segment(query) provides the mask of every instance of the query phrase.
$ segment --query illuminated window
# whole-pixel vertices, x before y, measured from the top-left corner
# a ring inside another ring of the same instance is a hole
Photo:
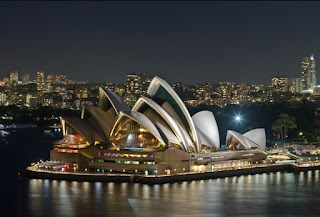
[[[163,147],[163,145],[159,142],[157,138],[141,125],[135,121],[127,117],[124,117],[117,125],[115,128],[113,135],[110,137],[110,141],[117,147],[121,147],[121,148],[125,147],[136,148],[149,148],[154,149]],[[126,154],[124,156],[128,157],[130,155]]]
[[[233,135],[228,142],[226,146],[228,150],[246,150],[246,148],[240,143],[238,139],[236,139]]]

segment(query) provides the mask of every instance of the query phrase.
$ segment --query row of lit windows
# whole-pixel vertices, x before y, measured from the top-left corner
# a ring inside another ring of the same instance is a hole
[[[136,161],[126,161],[116,160],[115,163],[131,164],[144,164],[153,165],[156,163],[153,161],[146,161],[142,162]]]
[[[78,153],[78,150],[68,149],[54,148],[54,151],[60,152],[73,153]]]
[[[93,162],[97,162],[104,163],[102,162],[114,163],[129,164],[142,164],[153,165],[156,163],[153,161],[137,161],[121,160],[117,160],[113,161],[109,160],[98,159],[94,159]]]
[[[112,157],[123,157],[138,158],[154,158],[154,154],[130,154],[114,153],[107,153],[99,152],[98,154],[99,156]]]

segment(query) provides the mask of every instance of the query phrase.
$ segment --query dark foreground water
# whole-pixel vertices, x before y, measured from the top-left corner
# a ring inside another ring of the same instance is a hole
[[[172,184],[152,185],[122,183],[80,182],[55,181],[35,179],[27,179],[23,174],[21,183],[16,181],[16,173],[23,170],[27,165],[40,159],[48,159],[51,142],[59,138],[60,134],[54,131],[49,132],[37,131],[11,132],[6,136],[1,134],[0,147],[1,162],[0,189],[0,216],[87,216],[159,216],[163,217],[170,216],[275,216],[320,216],[320,176],[319,171],[308,172],[296,174],[290,173],[276,173],[253,175],[219,179],[176,183]]]

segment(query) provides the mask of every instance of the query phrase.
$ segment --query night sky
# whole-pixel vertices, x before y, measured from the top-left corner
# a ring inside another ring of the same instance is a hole
[[[0,78],[7,75],[9,70],[21,70],[34,76],[36,70],[54,74],[67,74],[69,79],[112,82],[124,82],[126,74],[134,72],[146,72],[164,77],[169,81],[181,81],[187,83],[193,83],[229,81],[251,83],[264,83],[271,82],[271,78],[278,75],[284,75],[288,77],[300,77],[300,59],[313,53],[315,56],[318,74],[320,73],[320,2],[144,2],[0,2]]]

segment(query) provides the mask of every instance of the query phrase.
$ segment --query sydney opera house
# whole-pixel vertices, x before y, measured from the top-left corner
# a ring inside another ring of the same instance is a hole
[[[72,165],[76,170],[109,173],[165,174],[172,174],[186,172],[208,171],[221,167],[237,167],[251,164],[266,158],[265,150],[266,138],[264,129],[257,129],[241,134],[231,130],[227,132],[226,149],[221,149],[218,127],[213,113],[209,111],[200,111],[191,117],[185,105],[176,92],[162,78],[154,77],[147,91],[147,97],[141,96],[131,109],[118,95],[107,89],[99,88],[99,107],[85,105],[82,110],[81,117],[61,117],[61,125],[64,138],[56,142],[50,153],[51,160],[62,161]]]

